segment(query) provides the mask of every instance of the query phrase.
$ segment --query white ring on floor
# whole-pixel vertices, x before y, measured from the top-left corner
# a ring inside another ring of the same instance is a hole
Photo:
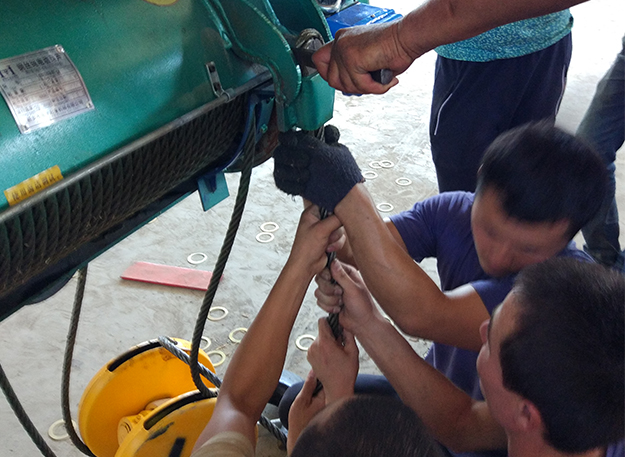
[[[207,356],[210,358],[211,355],[218,355],[220,358],[220,360],[214,363],[211,359],[211,365],[212,363],[213,367],[217,367],[224,363],[226,356],[224,352],[219,350],[214,350],[207,353]]]
[[[381,212],[389,212],[393,210],[394,208],[394,206],[392,204],[388,203],[380,203],[375,207]]]
[[[279,225],[274,222],[270,221],[264,223],[260,225],[260,230],[263,232],[267,232],[269,233],[277,231],[279,229]]]
[[[413,182],[409,179],[404,177],[399,177],[401,178],[397,178],[395,182],[399,185],[402,186],[407,186],[411,184]]]
[[[306,334],[302,335],[301,335],[297,338],[295,343],[297,348],[303,351],[307,351],[310,346],[310,345],[306,347],[301,344],[301,340],[307,339],[311,340],[311,344],[316,338],[314,335]]]
[[[48,430],[48,434],[50,438],[56,441],[60,441],[68,438],[69,436],[65,428],[63,434],[56,433],[55,429],[60,425],[65,425],[64,418],[56,421],[50,426]],[[74,428],[78,428],[76,423],[73,419],[72,422],[73,426],[74,424]]]
[[[274,240],[274,236],[273,233],[269,232],[261,232],[256,235],[256,240],[261,243],[268,243]]]
[[[212,342],[211,341],[208,337],[202,336],[201,339],[201,341],[205,343],[204,346],[200,345],[200,349],[205,351],[207,349],[211,346]]]
[[[191,264],[196,265],[205,262],[207,259],[207,255],[203,253],[200,252],[196,252],[191,254],[187,257],[187,262]],[[193,258],[200,255],[200,259],[195,259]]]
[[[374,160],[369,163],[370,168],[377,169],[383,168],[382,167],[381,162],[378,160]]]
[[[234,343],[239,343],[243,340],[234,338],[234,334],[237,332],[247,333],[247,328],[241,327],[242,328],[237,328],[231,331],[229,335],[229,339]]]
[[[213,321],[217,321],[221,320],[226,317],[229,311],[224,307],[220,306],[212,306],[208,314],[207,319]],[[215,316],[211,316],[211,314],[214,310],[223,312],[223,314],[221,315]]]
[[[367,179],[374,179],[378,177],[378,175],[376,172],[369,170],[362,172],[362,176]]]
[[[390,168],[394,167],[394,162],[390,161],[392,160],[385,159],[384,160],[380,160],[379,163],[382,168]]]

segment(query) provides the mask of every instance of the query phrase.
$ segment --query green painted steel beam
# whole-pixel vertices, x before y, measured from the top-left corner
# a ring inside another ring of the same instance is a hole
[[[94,105],[93,110],[25,134],[20,133],[16,122],[4,101],[0,99],[0,190],[5,190],[53,166],[58,166],[66,178],[95,161],[156,130],[164,125],[217,98],[206,71],[206,64],[213,61],[224,89],[240,87],[264,70],[253,63],[259,63],[271,70],[278,98],[282,131],[297,126],[308,129],[321,125],[332,116],[333,92],[320,78],[303,78],[283,34],[297,34],[303,28],[313,27],[329,38],[327,25],[314,0],[273,0],[179,0],[168,6],[159,6],[143,0],[89,1],[3,0],[0,4],[0,29],[4,38],[0,43],[0,60],[58,45],[62,46],[82,77]],[[5,196],[0,191],[0,211],[7,207]]]
[[[218,20],[200,1],[182,0],[164,8],[141,0],[95,1],[90,2],[31,0],[27,2],[4,0],[0,6],[0,29],[5,39],[0,42],[0,60],[56,45],[62,46],[80,73],[93,102],[94,110],[26,134],[21,134],[6,104],[0,99],[0,190],[4,190],[50,167],[58,165],[64,176],[74,173],[95,160],[215,99],[205,68],[207,62],[214,61],[224,87],[238,87],[255,76],[259,70],[232,53],[217,27]],[[0,209],[8,203],[0,192]]]

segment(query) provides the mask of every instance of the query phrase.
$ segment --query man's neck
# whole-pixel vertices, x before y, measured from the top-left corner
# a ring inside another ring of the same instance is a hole
[[[582,453],[569,453],[561,452],[553,448],[541,438],[531,437],[517,437],[508,435],[508,456],[511,457],[605,457],[606,453],[606,448],[598,448]]]

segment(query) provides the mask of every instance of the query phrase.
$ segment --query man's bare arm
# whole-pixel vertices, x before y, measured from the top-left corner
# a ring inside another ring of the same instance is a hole
[[[314,55],[313,59],[321,75],[331,86],[349,93],[384,93],[399,82],[395,77],[387,86],[375,83],[368,72],[386,68],[392,70],[395,75],[401,74],[420,56],[438,46],[466,39],[504,24],[556,12],[586,1],[581,0],[428,0],[400,20],[391,23],[342,29],[336,33],[334,41],[323,47]]]
[[[343,145],[329,145],[301,132],[288,132],[281,134],[281,143],[274,153],[274,177],[279,188],[288,193],[300,195],[334,213],[344,227],[356,262],[373,294],[393,320],[407,333],[464,348],[478,350],[481,344],[478,330],[481,322],[489,317],[488,313],[478,294],[470,286],[446,295],[411,258],[385,225],[363,183],[359,168],[349,150]]]
[[[439,372],[418,356],[402,335],[397,332],[393,326],[382,317],[375,307],[364,284],[357,271],[336,261],[332,266],[332,272],[344,291],[345,306],[340,315],[340,320],[344,327],[354,333],[360,343],[392,385],[402,400],[418,414],[435,438],[451,449],[460,452],[484,449],[501,449],[506,447],[506,434],[492,417],[485,402],[474,401],[466,394],[455,386]]]
[[[302,215],[290,256],[265,302],[236,350],[225,374],[212,418],[198,439],[195,448],[199,448],[205,441],[223,431],[236,431],[248,437],[251,442],[255,443],[255,429],[256,423],[277,385],[283,366],[287,350],[289,336],[309,284],[314,275],[323,268],[326,261],[325,247],[330,233],[338,228],[339,224],[337,219],[333,217],[320,221],[312,208],[308,208]]]
[[[504,24],[557,12],[586,1],[587,0],[510,0],[506,1],[494,0],[431,0],[424,3],[410,13],[398,23],[398,42],[414,60],[426,52],[438,46],[470,38]]]
[[[370,196],[362,184],[357,184],[335,208],[335,214],[343,224],[353,251],[354,258],[370,291],[383,309],[402,331],[408,334],[446,344],[477,351],[481,346],[478,326],[490,316],[478,293],[469,284],[445,294],[407,253],[404,244],[394,236],[377,212]]]
[[[361,333],[358,339],[363,347],[395,389],[402,400],[419,415],[435,438],[449,448],[457,452],[465,452],[486,449],[504,449],[507,443],[505,433],[492,417],[485,402],[475,401],[455,386],[442,374],[419,357],[405,339],[387,321],[378,319],[367,331]]]

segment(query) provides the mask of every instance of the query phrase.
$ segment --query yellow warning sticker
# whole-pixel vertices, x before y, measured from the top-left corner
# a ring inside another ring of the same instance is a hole
[[[4,194],[10,206],[12,206],[26,199],[57,182],[63,179],[63,177],[59,166],[54,166],[4,191]]]

